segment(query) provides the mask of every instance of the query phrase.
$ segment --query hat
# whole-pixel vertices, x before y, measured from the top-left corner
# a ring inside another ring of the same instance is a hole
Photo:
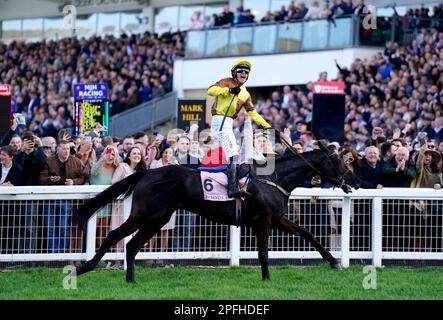
[[[442,160],[442,156],[441,156],[440,152],[434,150],[428,149],[424,151],[424,154],[428,153],[432,155],[433,161],[437,162],[437,163]]]
[[[302,120],[300,120],[296,122],[296,125],[301,124],[307,125],[306,121]]]

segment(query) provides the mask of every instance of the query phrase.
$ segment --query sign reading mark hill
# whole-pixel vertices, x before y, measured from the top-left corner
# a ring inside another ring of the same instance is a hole
[[[190,127],[192,123],[197,123],[199,127],[199,131],[205,129],[205,123],[206,99],[178,99],[178,105],[177,128],[185,130]]]

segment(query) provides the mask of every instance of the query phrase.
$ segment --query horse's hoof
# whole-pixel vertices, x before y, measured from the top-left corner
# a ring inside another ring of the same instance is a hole
[[[76,268],[76,275],[78,276],[90,271],[92,271],[94,268],[87,262],[77,267]]]
[[[135,284],[136,283],[135,279],[131,278],[133,279],[129,278],[126,278],[126,282],[128,283]]]
[[[342,265],[338,262],[334,263],[331,263],[331,268],[337,270],[341,270],[343,269]]]

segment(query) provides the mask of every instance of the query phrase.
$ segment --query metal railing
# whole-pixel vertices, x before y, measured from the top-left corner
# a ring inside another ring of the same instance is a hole
[[[433,26],[443,28],[443,20],[431,19],[420,19],[396,16],[390,17],[377,17],[376,29],[364,28],[362,22],[365,16],[350,15],[337,18],[333,20],[329,19],[307,20],[297,20],[286,22],[258,23],[237,25],[232,27],[221,27],[198,30],[191,30],[187,31],[186,50],[186,59],[243,55],[266,54],[332,49],[359,46],[370,46],[383,47],[387,41],[396,41],[402,45],[410,42],[418,33],[423,26],[429,29]]]
[[[372,260],[373,266],[381,266],[384,260],[443,260],[443,191],[430,189],[387,188],[380,190],[361,189],[345,195],[341,190],[298,188],[290,195],[288,217],[313,233],[318,240],[346,267],[352,259]],[[92,257],[106,234],[110,231],[112,220],[120,214],[119,223],[130,214],[130,199],[116,201],[91,218],[85,235],[79,233],[66,208],[74,208],[107,186],[39,187],[0,188],[0,262],[86,260]],[[156,259],[188,260],[203,259],[228,259],[231,265],[238,265],[242,259],[257,259],[256,240],[251,228],[230,226],[213,223],[201,217],[183,210],[178,210],[175,215],[174,224],[168,232],[157,234],[157,240],[145,246],[137,256],[137,260]],[[320,255],[310,244],[296,236],[272,230],[269,245],[269,259],[319,259]],[[124,260],[125,241],[104,256],[104,260]],[[51,222],[51,215],[57,218]]]
[[[113,136],[123,137],[130,134],[133,134],[139,131],[143,131],[149,128],[151,129],[158,125],[176,118],[177,112],[177,92],[170,92],[163,96],[147,102],[123,112],[122,112],[111,117],[109,123],[109,134]]]

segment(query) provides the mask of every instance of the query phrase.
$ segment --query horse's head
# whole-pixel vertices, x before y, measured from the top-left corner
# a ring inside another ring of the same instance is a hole
[[[346,193],[351,192],[351,188],[359,189],[360,184],[360,180],[353,172],[348,169],[343,160],[335,151],[330,149],[319,142],[318,144],[320,149],[324,152],[326,160],[323,163],[321,169],[323,179],[324,179],[332,183],[334,186],[339,187]]]

